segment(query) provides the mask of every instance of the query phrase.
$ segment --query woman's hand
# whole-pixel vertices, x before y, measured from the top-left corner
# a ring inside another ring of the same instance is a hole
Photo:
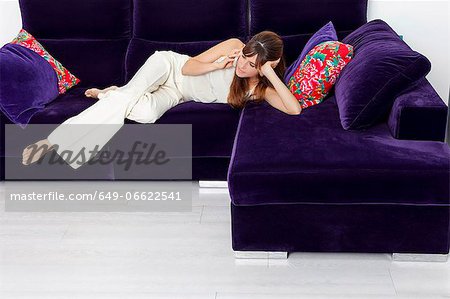
[[[268,61],[262,66],[261,67],[258,71],[261,76],[266,76],[268,72],[272,71],[278,64],[280,62],[281,58],[278,59],[273,61]]]
[[[227,56],[223,56],[218,59],[214,64],[216,65],[218,69],[231,68],[232,66],[233,61],[235,58],[237,56],[241,54],[242,49],[233,49]]]

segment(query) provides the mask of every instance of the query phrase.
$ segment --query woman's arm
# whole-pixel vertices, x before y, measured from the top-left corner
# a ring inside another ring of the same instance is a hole
[[[190,75],[192,76],[199,75],[213,71],[225,67],[228,62],[230,62],[230,59],[226,59],[221,63],[215,63],[216,60],[222,56],[228,55],[235,49],[240,49],[246,45],[236,38],[231,38],[214,46],[202,53],[196,56],[191,58],[183,65],[182,70],[182,75]]]
[[[299,102],[287,87],[283,81],[278,77],[271,65],[272,62],[268,62],[260,68],[263,75],[267,77],[270,82],[271,82],[275,89],[267,87],[265,94],[265,98],[270,105],[279,110],[288,114],[295,115],[300,114],[302,110],[301,106]]]

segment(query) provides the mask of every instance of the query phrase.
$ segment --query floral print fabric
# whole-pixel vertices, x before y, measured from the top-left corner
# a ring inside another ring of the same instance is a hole
[[[342,69],[349,63],[353,56],[353,48],[351,45],[342,43],[338,41],[326,41],[317,45],[309,52],[291,77],[288,82],[288,87],[300,103],[302,108],[306,108],[321,103],[328,94],[330,90],[335,83]]]
[[[27,48],[35,52],[45,59],[52,67],[55,71],[57,75],[58,81],[58,88],[59,94],[63,94],[70,88],[74,86],[81,81],[71,73],[58,61],[47,52],[44,48],[32,35],[22,28],[17,36],[12,40],[11,44],[18,44]]]

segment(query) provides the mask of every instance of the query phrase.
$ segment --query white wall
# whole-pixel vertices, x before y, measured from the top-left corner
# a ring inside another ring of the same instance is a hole
[[[405,40],[411,48],[423,54],[430,59],[432,66],[432,70],[427,76],[428,79],[444,101],[448,103],[449,86],[450,78],[450,71],[449,54],[450,56],[449,35],[450,30],[449,23],[449,0],[428,0],[424,1],[416,0],[369,0],[368,17],[368,21],[379,18],[385,20],[397,33],[403,35]],[[18,4],[18,0],[0,0],[0,46],[10,42],[21,28],[21,18]]]
[[[424,55],[431,61],[432,67],[431,71],[426,77],[430,82],[444,101],[448,104],[450,76],[450,63],[449,59],[450,51],[449,42],[450,38],[449,5],[450,0],[433,0],[423,1],[417,0],[413,1],[409,0],[369,0],[368,15],[368,21],[379,18],[387,22],[397,33],[402,35],[406,43],[414,50]]]
[[[21,21],[21,17],[19,7],[18,0],[0,0],[0,47],[11,41],[15,37],[22,26]]]

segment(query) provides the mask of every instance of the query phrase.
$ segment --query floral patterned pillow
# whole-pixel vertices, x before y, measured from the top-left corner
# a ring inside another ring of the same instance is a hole
[[[80,82],[80,80],[71,73],[58,61],[47,52],[44,48],[32,35],[22,28],[19,32],[17,36],[12,40],[11,44],[17,44],[25,47],[35,52],[45,59],[52,67],[55,71],[57,75],[58,81],[58,88],[59,94],[64,94],[66,91]]]
[[[300,102],[302,108],[306,108],[321,103],[335,83],[340,73],[353,57],[353,46],[337,41],[326,41],[317,45],[309,52],[288,81],[288,87],[292,93]]]

